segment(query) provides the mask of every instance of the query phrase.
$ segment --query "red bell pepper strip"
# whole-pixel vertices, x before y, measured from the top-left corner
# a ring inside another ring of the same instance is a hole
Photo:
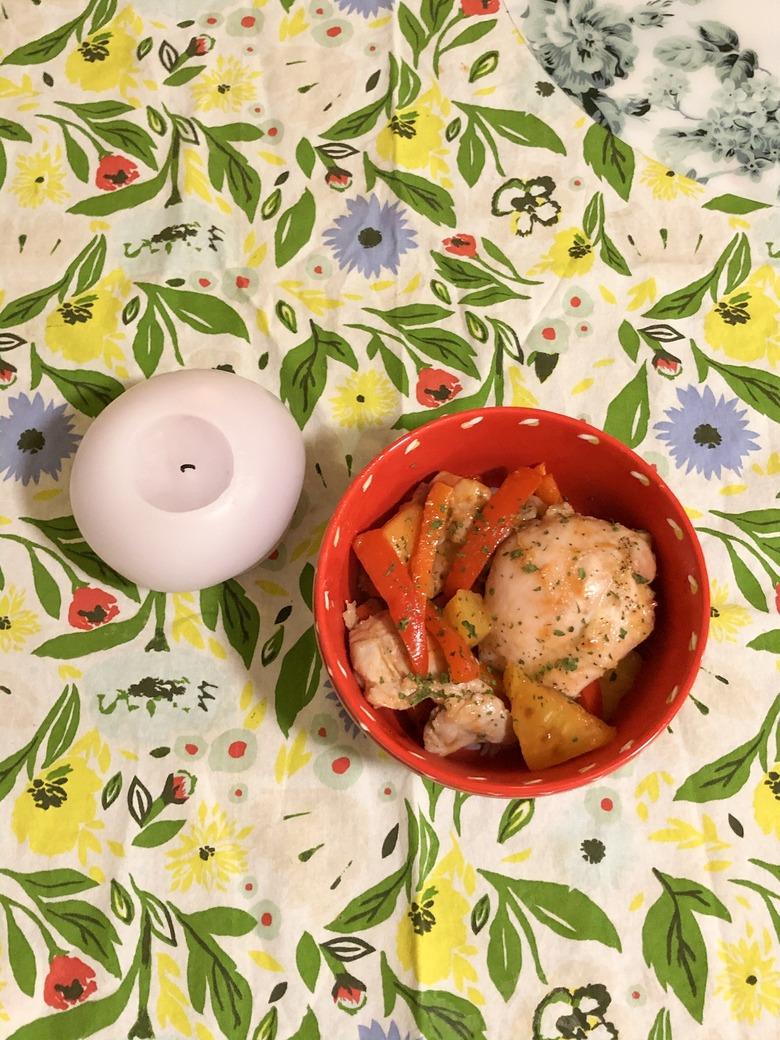
[[[416,589],[429,598],[433,595],[433,567],[443,528],[449,516],[449,503],[453,493],[453,487],[441,481],[436,481],[430,487],[425,502],[417,539],[410,561],[410,574]]]
[[[578,699],[581,706],[592,715],[602,718],[602,713],[603,709],[601,687],[598,680],[594,680],[581,691]]]
[[[420,676],[426,676],[429,670],[427,638],[425,628],[425,597],[415,589],[406,567],[401,561],[381,529],[374,529],[358,535],[353,544],[354,552],[380,596],[385,600],[392,619],[408,652],[413,673]]]
[[[542,475],[542,479],[535,493],[542,501],[546,506],[563,503],[563,497],[559,489],[556,481],[553,475],[549,473],[545,463],[541,463],[535,469]]]
[[[445,583],[444,592],[448,598],[461,589],[470,589],[500,543],[512,533],[519,513],[523,505],[536,490],[543,478],[541,474],[531,468],[520,468],[508,475],[502,485],[486,503],[471,525],[464,543],[456,555]]]
[[[428,631],[439,646],[446,660],[447,666],[452,682],[461,683],[480,678],[480,665],[470,648],[457,631],[443,618],[438,610],[432,603],[428,602],[426,606],[426,624]]]

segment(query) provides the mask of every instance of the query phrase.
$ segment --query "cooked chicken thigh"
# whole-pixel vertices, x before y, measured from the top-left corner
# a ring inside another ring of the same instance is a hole
[[[402,642],[388,612],[384,611],[357,623],[349,632],[350,655],[354,670],[365,691],[368,701],[375,706],[401,710],[407,709],[429,696],[435,699],[463,698],[473,694],[489,693],[489,686],[481,680],[458,684],[439,681],[436,677],[447,673],[446,663],[437,645],[428,639],[431,678],[423,681],[411,677],[409,661]]]
[[[473,692],[465,697],[449,698],[441,705],[434,709],[424,729],[424,747],[431,753],[444,756],[473,743],[480,742],[499,744],[516,743],[510,711],[501,699],[489,692]]]
[[[592,681],[617,664],[627,653],[651,634],[654,622],[654,596],[649,584],[656,574],[656,562],[647,536],[618,524],[578,514],[567,515],[569,510],[555,507],[544,518],[527,523],[500,547],[491,565],[484,599],[493,621],[493,628],[480,647],[482,661],[500,670],[508,663],[518,663],[529,677],[573,697]]]

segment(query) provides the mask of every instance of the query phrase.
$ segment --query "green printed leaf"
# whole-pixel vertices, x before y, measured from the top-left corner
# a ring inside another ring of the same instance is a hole
[[[133,839],[131,843],[134,847],[151,848],[160,846],[173,838],[185,824],[186,820],[165,820],[163,821],[156,821],[143,828]]]
[[[204,133],[209,151],[208,166],[209,179],[216,190],[221,192],[225,179],[231,196],[250,222],[254,220],[262,189],[261,179],[246,157],[228,143],[229,132],[225,133],[226,128],[218,127],[207,127],[199,121],[195,121],[199,129]],[[242,140],[247,139],[242,133]]]
[[[106,216],[122,210],[139,206],[155,197],[162,189],[167,181],[169,166],[167,161],[155,176],[147,180],[141,180],[112,192],[103,192],[99,195],[81,201],[70,207],[67,212],[79,215],[98,217]]]
[[[154,597],[150,594],[134,616],[124,621],[108,623],[88,631],[71,633],[55,637],[43,643],[33,651],[35,656],[69,660],[84,656],[97,651],[112,648],[131,641],[141,633],[148,622]]]
[[[286,738],[289,734],[290,730],[300,711],[311,702],[319,686],[321,662],[313,626],[306,630],[284,656],[275,688],[275,707],[277,723]]]
[[[397,390],[404,396],[408,395],[409,391],[409,382],[407,373],[403,363],[392,351],[385,343],[377,338],[380,356],[387,375]]]
[[[205,931],[212,935],[239,937],[248,934],[257,926],[257,919],[251,914],[238,908],[227,906],[214,906],[202,911],[198,911],[189,915],[190,923],[195,926],[198,931]]]
[[[624,320],[621,324],[618,331],[618,339],[621,346],[630,359],[635,362],[637,359],[641,341],[639,335],[636,330],[628,321]]]
[[[489,124],[498,134],[515,145],[548,149],[558,154],[566,155],[565,146],[553,129],[546,123],[533,114],[522,111],[497,109],[456,103],[456,106],[468,115],[475,116]]]
[[[497,19],[486,19],[482,18],[472,20],[472,23],[441,50],[442,54],[451,50],[477,42],[492,31],[495,27],[497,23]]]
[[[668,1009],[662,1008],[658,1013],[654,1021],[649,1034],[647,1040],[673,1040],[671,1025],[670,1014]]]
[[[207,66],[203,64],[201,65],[195,65],[185,66],[175,71],[163,80],[163,85],[171,87],[175,87],[183,85],[189,82],[200,74]]]
[[[636,375],[618,394],[609,405],[603,429],[632,448],[636,448],[646,436],[650,413],[648,394],[646,363],[643,363]]]
[[[54,284],[38,290],[9,302],[0,312],[0,329],[12,327],[28,321],[40,314],[48,302],[60,289],[62,282]]]
[[[360,959],[374,952],[375,948],[364,940],[353,936],[343,938],[335,937],[320,944],[323,949],[327,950],[330,955],[340,961],[346,963]]]
[[[294,205],[283,212],[277,223],[274,235],[275,253],[275,262],[278,269],[289,262],[310,239],[314,225],[316,213],[315,199],[308,187]]]
[[[110,885],[110,903],[111,909],[115,916],[124,924],[131,924],[135,915],[135,907],[132,898],[126,888],[119,882],[115,879],[112,879]]]
[[[179,289],[139,282],[138,287],[143,291],[153,295],[161,300],[179,320],[201,334],[215,335],[226,334],[235,336],[248,342],[249,335],[245,322],[235,309],[220,299],[210,294]]]
[[[4,907],[7,930],[7,954],[14,980],[21,991],[28,997],[32,997],[34,993],[36,980],[36,967],[35,956],[31,946],[23,931],[16,922],[9,906],[5,904]]]
[[[393,914],[400,893],[408,876],[409,866],[406,862],[401,868],[351,900],[347,905],[327,927],[331,931],[346,933],[365,930],[385,921]]]
[[[514,799],[508,802],[500,820],[497,839],[500,845],[504,843],[528,825],[533,817],[535,806],[534,799]]]
[[[630,193],[635,167],[634,153],[631,147],[598,123],[592,123],[584,138],[583,153],[585,162],[591,167],[598,178],[607,182],[623,200],[627,201]]]
[[[751,269],[751,254],[749,240],[743,232],[738,237],[737,243],[729,259],[726,274],[726,284],[724,290],[725,295],[732,293],[749,276]]]
[[[499,62],[499,52],[494,50],[485,53],[475,60],[471,66],[468,79],[471,84],[491,74],[497,69]]]
[[[272,1007],[261,1020],[252,1036],[252,1040],[276,1040],[278,1029],[278,1015],[276,1007]],[[283,984],[286,989],[286,982]],[[283,0],[283,4],[287,1]]]
[[[381,954],[381,973],[386,1016],[390,1014],[398,996],[406,1003],[419,1030],[427,1040],[486,1040],[484,1018],[478,1008],[465,998],[440,990],[418,990],[403,984],[389,968],[385,954]]]
[[[75,566],[101,584],[117,589],[129,598],[138,601],[139,595],[136,586],[120,575],[98,558],[84,541],[73,517],[68,515],[44,520],[28,517],[21,517],[22,521],[35,527]]]
[[[610,948],[621,950],[620,940],[614,926],[603,910],[584,893],[576,889],[552,882],[506,879],[506,886],[540,922],[557,934],[565,938],[578,941],[591,940],[599,942]]]
[[[230,645],[237,651],[247,669],[250,666],[259,636],[260,619],[257,607],[247,595],[241,584],[236,579],[231,579],[221,584],[219,603],[223,626]]]
[[[450,14],[456,0],[423,0],[420,9],[421,18],[428,30],[429,35],[433,35],[437,33],[442,29]]]
[[[65,146],[67,161],[75,176],[83,183],[88,183],[89,179],[89,160],[87,154],[64,124],[60,128],[62,133]]]
[[[443,320],[452,315],[453,311],[434,304],[423,304],[419,303],[399,307],[386,311],[382,311],[369,308],[365,308],[368,313],[376,314],[381,316],[395,327],[405,328],[418,325],[428,325]]]
[[[486,893],[479,898],[472,911],[470,921],[472,931],[475,936],[485,927],[490,915],[490,896]]]
[[[583,214],[583,229],[586,236],[593,241],[598,240],[602,233],[605,216],[603,197],[602,192],[596,192],[587,204]]]
[[[702,378],[710,367],[714,369],[740,398],[757,411],[775,421],[780,423],[780,377],[766,369],[757,369],[742,365],[738,366],[727,365],[705,356],[691,339],[691,347],[697,367],[701,366]]]
[[[305,138],[301,138],[296,148],[295,157],[299,167],[307,178],[311,177],[316,161],[316,153],[310,142]]]
[[[49,926],[63,936],[67,943],[75,947],[100,964],[111,974],[118,978],[122,975],[114,946],[119,943],[119,938],[110,920],[99,908],[83,900],[71,899],[64,899],[55,902],[38,905],[39,912]]]
[[[158,320],[158,310],[155,304],[153,295],[147,298],[147,305],[138,323],[133,341],[133,354],[144,376],[148,379],[155,371],[161,358],[165,343],[164,331]]]
[[[360,137],[372,130],[386,106],[387,98],[383,96],[360,109],[346,116],[339,120],[320,136],[326,140],[339,141]]]
[[[419,75],[410,67],[406,61],[402,61],[398,89],[398,107],[403,109],[412,103],[418,97],[421,87],[421,81]]]
[[[499,285],[492,274],[473,264],[448,255],[432,251],[431,255],[436,265],[437,274],[456,287],[470,290]]]
[[[59,868],[28,873],[7,872],[25,891],[34,900],[45,899],[55,899],[89,890],[97,886],[97,882],[78,871],[71,868]]]
[[[138,895],[145,913],[148,914],[153,935],[167,945],[174,947],[178,945],[172,915],[164,903],[151,893],[136,889]]]
[[[58,102],[58,104],[74,113],[87,122],[96,120],[111,119],[135,110],[133,106],[116,100],[104,100],[95,102],[81,103],[77,104],[73,103]]]
[[[101,804],[104,810],[107,810],[116,800],[121,792],[123,784],[123,777],[121,772],[117,771],[106,783],[101,793]]]
[[[286,403],[301,428],[305,426],[324,390],[327,378],[327,361],[329,352],[327,347],[325,330],[310,320],[311,335],[306,341],[286,353],[283,358],[280,375],[280,394],[282,401]]]
[[[600,257],[602,261],[619,274],[626,276],[630,276],[631,272],[625,259],[609,236],[603,230],[600,239]]]
[[[50,573],[43,565],[33,549],[28,546],[28,552],[32,569],[33,582],[36,594],[41,605],[48,615],[54,618],[59,618],[61,606],[61,595],[58,585]]]
[[[41,768],[46,769],[59,759],[70,747],[76,735],[80,721],[80,700],[77,688],[72,685],[64,691],[65,695],[60,709],[53,722],[49,734],[45,754]]]
[[[646,962],[654,971],[663,989],[671,988],[695,1020],[701,1023],[708,972],[708,957],[696,914],[712,916],[725,921],[731,920],[728,910],[710,890],[691,880],[669,876],[653,868],[653,872],[662,887],[662,894],[648,911],[642,931],[643,953]]]
[[[288,1040],[320,1040],[320,1032],[317,1020],[311,1008],[307,1008],[297,1032]]]
[[[321,956],[319,947],[309,932],[305,931],[297,944],[295,957],[297,969],[302,980],[310,992],[314,993],[320,968]]]
[[[465,306],[486,307],[512,299],[528,299],[529,297],[516,293],[505,286],[499,284],[469,293],[459,299],[459,303]]]
[[[94,34],[111,20],[116,12],[118,4],[118,0],[98,0],[97,4],[93,9],[93,14],[89,32]]]
[[[476,355],[475,350],[466,340],[456,334],[441,328],[408,329],[405,336],[415,348],[435,362],[462,372],[478,380],[480,374],[473,359]]]
[[[20,124],[0,116],[0,137],[12,141],[17,141],[31,142],[32,139],[30,133]]]
[[[485,146],[477,133],[473,122],[469,121],[465,130],[460,139],[457,156],[457,166],[467,185],[472,188],[477,182],[484,167],[485,153]]]
[[[406,4],[400,3],[398,10],[398,21],[401,32],[412,50],[414,66],[417,66],[421,51],[425,48],[428,38],[426,31]],[[404,107],[404,103],[399,100],[399,107]]]
[[[731,514],[711,509],[712,514],[733,523],[751,538],[776,564],[780,564],[780,508],[759,509],[736,514]]]
[[[650,309],[643,313],[645,317],[662,320],[677,319],[691,316],[699,310],[705,296],[712,284],[712,274],[710,273],[682,288],[664,296]]]
[[[724,538],[722,540],[728,554],[735,580],[740,591],[747,601],[757,610],[764,612],[768,612],[766,597],[760,585],[753,572],[741,559],[734,548],[731,540]]]
[[[748,647],[755,650],[766,651],[776,654],[780,654],[780,629],[776,629],[762,634],[747,643]]]
[[[116,120],[114,121],[93,121],[90,125],[94,133],[101,138],[113,149],[122,153],[128,153],[152,168],[158,168],[154,152],[156,148],[155,142],[145,130],[126,120]]]
[[[94,418],[109,404],[124,392],[124,385],[113,377],[96,371],[88,370],[63,370],[50,367],[41,361],[40,366],[42,372],[50,378],[66,401],[83,414]]]
[[[522,949],[519,935],[508,914],[505,903],[501,902],[489,930],[487,957],[488,974],[505,1002],[509,1001],[515,991],[522,966]]]
[[[387,171],[374,166],[365,156],[364,164],[373,174],[384,182],[400,200],[422,215],[429,219],[436,225],[454,227],[456,223],[453,198],[448,191],[436,184],[417,175],[394,170]]]
[[[727,193],[716,197],[703,204],[702,208],[735,215],[744,215],[765,208],[771,208],[771,204]]]
[[[71,35],[83,24],[83,14],[43,36],[22,45],[3,58],[0,64],[7,65],[32,65],[47,62],[58,55],[65,47]]]
[[[418,816],[419,832],[419,848],[418,852],[419,860],[417,883],[416,888],[418,892],[422,891],[424,885],[436,862],[440,847],[439,839],[434,828],[421,811]]]

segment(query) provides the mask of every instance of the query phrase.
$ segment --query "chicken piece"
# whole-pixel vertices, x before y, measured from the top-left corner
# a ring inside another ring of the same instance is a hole
[[[656,574],[656,564],[648,536],[618,524],[578,514],[570,515],[555,506],[556,513],[528,523],[502,544],[495,556],[487,580],[485,600],[494,627],[480,646],[481,661],[501,670],[509,663],[518,664],[530,678],[574,698],[592,681],[614,666],[650,634],[654,625],[654,594],[650,585]]]
[[[444,703],[434,709],[424,729],[423,739],[426,750],[436,755],[445,756],[471,744],[481,742],[500,744],[515,743],[511,713],[502,700],[490,692],[486,684],[482,683],[484,692],[474,692],[460,698],[450,698]]]
[[[458,684],[447,682],[447,666],[439,647],[429,638],[428,642],[431,676],[423,681],[411,675],[409,660],[402,642],[388,612],[384,611],[358,622],[349,632],[350,655],[354,670],[369,702],[374,706],[400,710],[408,709],[428,697],[438,700],[461,697],[473,693],[477,694],[489,691],[488,685],[480,680]]]

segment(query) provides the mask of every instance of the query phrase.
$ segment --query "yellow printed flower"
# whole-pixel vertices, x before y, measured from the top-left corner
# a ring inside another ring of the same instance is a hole
[[[0,650],[4,652],[21,650],[24,644],[29,637],[39,631],[40,625],[35,612],[24,608],[25,592],[10,584],[0,597]]]
[[[116,272],[105,277],[87,292],[77,297],[67,297],[48,315],[44,335],[48,347],[68,360],[77,363],[91,362],[102,356],[107,365],[123,356],[118,342],[121,336],[119,320],[126,281],[121,277],[117,279]]]
[[[253,71],[234,57],[226,58],[219,55],[215,68],[199,77],[192,87],[192,93],[196,109],[203,111],[218,109],[224,112],[237,112],[247,103],[256,97],[256,89],[255,81],[261,74]]]
[[[728,602],[729,591],[726,586],[713,579],[710,584],[711,604],[710,634],[719,642],[735,642],[740,629],[749,623],[750,615],[748,610],[736,604]]]
[[[20,843],[27,843],[31,851],[39,855],[53,856],[71,851],[79,842],[82,831],[94,824],[96,813],[96,794],[101,790],[102,781],[87,763],[87,755],[75,753],[75,745],[67,760],[53,765],[33,778],[16,801],[12,816],[12,827]]]
[[[433,113],[429,105],[422,103],[420,98],[417,104],[395,111],[388,124],[378,135],[376,144],[379,155],[393,165],[411,169],[428,168],[434,155],[442,149],[442,132],[444,128],[444,121]]]
[[[769,936],[765,934],[765,941],[763,953],[758,942],[741,939],[735,944],[720,942],[719,956],[725,967],[719,976],[715,993],[723,996],[730,1005],[732,1017],[741,1022],[755,1023],[766,1012],[770,1015],[780,1014],[780,973],[775,968],[774,959],[768,956]]]
[[[707,342],[715,349],[723,352],[729,357],[744,362],[752,362],[766,357],[771,366],[780,361],[780,307],[778,303],[776,287],[771,296],[767,290],[775,282],[767,266],[756,270],[749,279],[729,295],[718,300],[704,319],[704,332]]]
[[[454,843],[453,848],[441,861],[427,881],[424,890],[415,897],[399,925],[396,940],[398,958],[405,969],[412,970],[420,983],[428,985],[453,975],[460,989],[464,981],[473,981],[476,975],[468,958],[475,953],[475,948],[468,944],[466,923],[470,902],[454,886],[458,880],[468,895],[473,889],[473,869],[465,863],[458,845]]]
[[[765,834],[773,834],[780,840],[780,762],[776,762],[772,767],[762,778],[754,793],[753,803],[755,819],[759,826]]]
[[[68,192],[63,189],[65,173],[61,160],[63,154],[58,146],[52,154],[46,145],[42,150],[36,153],[18,156],[16,165],[17,173],[11,185],[11,189],[17,197],[19,205],[26,208],[37,208],[47,202],[60,203],[68,198]]]
[[[648,185],[655,199],[667,201],[673,200],[679,196],[694,197],[703,191],[703,187],[694,180],[676,173],[654,159],[647,159],[641,178],[641,182]]]
[[[558,232],[555,236],[552,246],[530,273],[537,274],[552,271],[556,276],[569,278],[586,274],[592,267],[594,260],[593,246],[580,227],[571,227]]]
[[[209,891],[225,891],[230,877],[247,872],[247,851],[242,843],[251,832],[251,827],[237,829],[236,825],[218,805],[207,805],[201,802],[196,818],[181,833],[178,847],[167,854],[167,869],[172,873],[172,890],[187,891],[194,884]]]
[[[375,370],[368,370],[350,375],[341,385],[331,401],[334,416],[342,427],[356,427],[360,429],[373,425],[380,425],[388,420],[396,411],[398,404],[398,395],[387,377]]]
[[[135,86],[137,37],[143,27],[141,20],[130,7],[126,7],[110,22],[97,32],[85,37],[69,55],[65,65],[65,74],[69,81],[88,91],[105,91],[119,89],[122,94]]]

